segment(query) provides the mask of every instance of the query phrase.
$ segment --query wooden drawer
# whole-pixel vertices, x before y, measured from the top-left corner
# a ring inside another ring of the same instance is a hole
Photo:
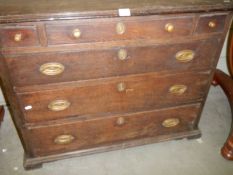
[[[120,76],[124,75],[151,72],[169,71],[176,70],[180,71],[193,70],[199,70],[213,67],[215,51],[216,52],[219,41],[216,37],[212,39],[177,44],[161,45],[142,47],[129,47],[117,48],[110,50],[104,50],[88,51],[72,53],[57,53],[43,54],[27,55],[15,57],[8,57],[6,60],[13,83],[16,86],[25,86],[41,84],[48,84],[62,82],[76,81],[101,78],[106,77]]]
[[[70,44],[90,42],[99,42],[119,40],[144,39],[157,39],[155,40],[164,39],[169,39],[182,36],[187,36],[191,34],[193,28],[194,20],[194,16],[179,16],[161,17],[155,16],[139,17],[123,18],[101,19],[80,20],[71,22],[65,22],[51,23],[46,26],[48,41],[49,45],[64,44]]]
[[[50,90],[28,93],[24,93],[18,94],[18,98],[25,115],[26,122],[41,122],[45,121],[84,115],[100,114],[121,113],[154,109],[166,106],[173,106],[184,103],[188,103],[202,99],[206,93],[206,91],[210,81],[210,71],[197,73],[196,72],[190,73],[185,72],[180,74],[159,76],[156,74],[150,74],[134,76],[122,77],[111,79],[87,82],[66,87],[62,86]]]
[[[27,134],[30,141],[32,151],[35,156],[40,156],[58,153],[63,153],[69,151],[79,150],[111,144],[122,141],[141,138],[161,136],[170,134],[183,132],[192,130],[196,118],[199,113],[200,107],[199,103],[194,105],[184,106],[180,107],[136,113],[132,114],[116,115],[109,117],[99,117],[88,119],[84,119],[68,123],[55,125],[47,127],[37,127],[37,128],[28,130]]]
[[[197,34],[213,33],[218,32],[223,32],[223,31],[225,27],[225,23],[227,15],[228,14],[206,14],[204,15],[200,15],[199,21],[195,32]]]
[[[13,27],[8,27],[0,28],[0,39],[2,47],[22,47],[33,46],[37,46],[39,45],[39,41],[37,31],[36,26],[14,26],[16,27],[11,26]]]

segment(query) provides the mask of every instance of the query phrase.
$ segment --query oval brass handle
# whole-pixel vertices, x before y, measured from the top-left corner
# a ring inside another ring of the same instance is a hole
[[[71,103],[69,101],[65,100],[55,100],[51,102],[48,106],[48,108],[52,111],[61,111],[65,110],[70,107]]]
[[[120,126],[124,124],[125,124],[125,119],[122,117],[118,117],[120,118],[117,118],[116,124]]]
[[[187,86],[183,85],[172,85],[174,86],[170,87],[169,91],[171,94],[180,95],[184,94],[187,90]]]
[[[22,33],[16,33],[14,36],[14,41],[18,42],[22,41],[23,36]]]
[[[190,50],[184,50],[177,52],[175,56],[176,57],[176,61],[177,60],[180,62],[189,62],[193,60],[195,55],[194,51]]]
[[[181,121],[177,118],[170,118],[168,119],[167,119],[162,122],[162,126],[168,128],[177,126],[180,122]]]
[[[126,59],[128,55],[127,56],[127,51],[124,49],[120,49],[118,52],[118,58],[121,60],[125,60]]]
[[[77,39],[80,38],[81,34],[81,33],[80,29],[76,28],[78,29],[74,29],[73,32],[73,37]]]
[[[121,22],[118,22],[116,26],[116,30],[117,34],[121,35],[125,33],[126,29],[125,24]]]
[[[211,28],[215,28],[216,26],[216,22],[212,21],[211,20],[208,24],[209,27]]]
[[[118,92],[122,92],[125,91],[126,87],[126,84],[122,82],[117,84],[117,88]]]
[[[174,31],[175,28],[173,24],[171,23],[167,23],[165,26],[165,30],[170,33]]]
[[[70,135],[60,135],[58,136],[54,139],[54,143],[57,144],[61,145],[66,144],[70,144],[72,142],[74,142],[72,141],[76,138],[74,136]]]
[[[61,63],[52,62],[50,63],[46,63],[40,66],[40,72],[43,74],[51,76],[56,75],[58,75],[62,73],[62,71],[63,73],[65,68],[64,65],[60,64]]]

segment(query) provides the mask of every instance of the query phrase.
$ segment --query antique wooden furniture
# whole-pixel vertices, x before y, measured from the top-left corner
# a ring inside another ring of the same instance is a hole
[[[228,138],[221,151],[222,154],[224,158],[231,160],[233,160],[233,77],[233,40],[232,29],[229,34],[228,49],[228,54],[227,59],[229,70],[231,76],[229,76],[222,71],[220,70],[216,70],[214,77],[213,84],[216,85],[220,85],[224,91],[228,98],[229,103],[230,103],[232,114],[232,119],[231,130]]]
[[[19,5],[15,0],[10,1],[0,0],[0,20],[1,52],[0,63],[1,77],[4,83],[4,89],[12,110],[12,116],[22,142],[25,152],[24,165],[27,169],[42,165],[42,163],[70,157],[124,148],[133,146],[174,139],[198,137],[200,133],[198,123],[220,53],[232,16],[233,4],[228,0],[142,0],[138,1],[130,0],[121,0],[115,1],[103,0],[85,1],[81,0],[37,1],[22,0]]]
[[[4,107],[2,106],[0,106],[0,127],[3,120],[4,116]]]

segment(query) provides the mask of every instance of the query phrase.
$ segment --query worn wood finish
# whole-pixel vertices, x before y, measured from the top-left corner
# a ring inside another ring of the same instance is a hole
[[[61,153],[78,149],[82,149],[91,148],[102,145],[110,143],[119,142],[124,140],[128,140],[145,137],[154,137],[158,135],[166,135],[170,133],[177,133],[192,130],[193,123],[194,121],[200,105],[196,104],[198,105],[193,105],[163,110],[143,112],[133,114],[117,115],[109,117],[100,117],[88,119],[81,119],[72,123],[68,123],[61,125],[55,125],[50,127],[46,127],[31,129],[27,133],[31,141],[31,148],[35,156],[42,156],[46,155],[51,154]],[[64,134],[73,136],[75,138],[69,143],[65,144],[61,144],[55,143],[55,138],[60,135],[64,135]],[[176,126],[168,128],[164,127],[162,124],[164,120],[169,118],[176,118],[180,120],[180,123]],[[124,122],[118,124],[118,120],[122,118]]]
[[[207,1],[195,0],[173,0],[168,1],[150,0],[102,1],[96,0],[92,1],[72,0],[56,2],[40,0],[35,2],[24,0],[19,4],[14,0],[10,0],[1,4],[0,25],[1,50],[0,65],[0,74],[4,84],[4,91],[9,102],[15,124],[22,141],[25,151],[24,165],[26,169],[38,167],[44,162],[66,158],[156,142],[187,137],[194,138],[201,135],[198,129],[198,123],[224,39],[232,14],[233,6],[232,2],[225,2],[218,0]],[[131,17],[118,17],[118,8],[131,8]]]
[[[163,0],[164,1],[158,0],[120,0],[116,1],[112,0],[95,0],[91,1],[73,0],[65,0],[59,1],[59,3],[55,0],[45,1],[47,0],[41,0],[32,2],[29,0],[23,0],[19,3],[14,0],[1,0],[0,3],[1,4],[0,8],[1,14],[0,18],[0,22],[17,22],[28,21],[49,20],[53,19],[56,20],[61,19],[82,18],[105,17],[113,17],[118,16],[118,9],[123,8],[130,8],[132,16],[140,16],[157,14],[180,13],[206,12],[215,11],[224,11],[233,9],[233,2],[229,1],[217,0]]]
[[[220,15],[222,14],[217,15],[213,14],[205,14],[198,17],[200,18],[198,23],[197,28],[195,32],[197,34],[211,33],[218,32],[223,32],[224,28],[224,26],[226,19],[227,16],[224,14]]]
[[[196,73],[188,73],[188,72],[175,75],[157,76],[152,74],[130,77],[115,78],[101,83],[102,84],[94,83],[89,86],[76,87],[68,88],[64,88],[61,86],[57,89],[46,91],[28,93],[18,94],[18,97],[27,122],[38,122],[64,118],[75,115],[79,116],[100,113],[118,113],[138,111],[149,110],[166,106],[170,106],[202,100],[203,97],[206,92],[209,82],[210,71]],[[60,111],[51,111],[48,107],[51,102],[56,100],[66,100],[71,104],[67,109]],[[168,90],[175,85],[183,85],[187,86],[187,90],[182,94],[173,94]],[[125,83],[125,89],[120,92],[118,88],[119,83]],[[27,106],[32,106],[32,109],[26,110]]]
[[[98,42],[118,40],[144,39],[162,39],[175,38],[181,36],[186,36],[190,35],[193,27],[194,16],[191,15],[187,16],[182,15],[181,17],[177,16],[173,16],[167,17],[168,16],[161,17],[151,16],[146,18],[142,17],[127,18],[103,19],[98,19],[82,20],[66,23],[59,22],[58,24],[48,25],[46,27],[48,35],[48,42],[50,45],[63,44],[70,44],[88,42]],[[125,30],[121,35],[117,33],[117,23],[123,23]],[[174,24],[174,31],[170,33],[165,30],[165,26],[169,23]],[[75,29],[79,29],[81,33],[80,37],[76,39],[73,35],[73,32]]]
[[[216,70],[213,84],[216,85],[220,85],[223,89],[228,98],[228,100],[230,104],[232,113],[233,113],[233,81],[231,77],[230,77],[226,74],[223,72],[219,70]],[[233,121],[232,123],[231,130],[227,140],[226,141],[226,142],[221,150],[221,152],[224,158],[231,160],[233,160]],[[232,115],[232,121],[233,119],[233,114]]]
[[[166,135],[160,135],[153,137],[149,137],[139,138],[131,140],[126,140],[123,142],[111,143],[101,146],[103,145],[94,148],[72,151],[63,153],[59,153],[52,155],[48,155],[40,157],[34,157],[26,155],[24,157],[24,169],[29,170],[42,167],[42,163],[54,161],[68,158],[72,158],[78,156],[84,156],[88,155],[93,154],[122,149],[124,149],[137,146],[154,143],[167,141],[172,140],[179,140],[183,138],[191,139],[194,138],[201,137],[201,133],[199,129],[197,128],[192,130],[183,132],[175,133],[170,133]]]
[[[232,34],[233,30],[232,27],[229,34],[228,47],[227,58],[228,68],[228,69],[232,77],[233,77],[233,32]]]
[[[39,45],[39,41],[36,28],[35,26],[19,26],[21,27],[14,26],[10,26],[0,29],[0,31],[1,39],[0,37],[1,46],[4,47],[20,47],[33,46],[37,46]],[[16,39],[17,34],[22,36],[18,36],[18,42]],[[20,37],[22,38],[19,38]]]
[[[231,129],[228,137],[224,145],[221,150],[223,157],[229,160],[233,160],[233,81],[232,77],[233,69],[233,40],[232,29],[231,29],[229,34],[227,58],[228,66],[231,77],[219,70],[217,70],[215,71],[215,75],[213,83],[215,85],[220,85],[221,87],[224,91],[227,97],[231,107],[232,116],[232,120]]]
[[[155,72],[177,70],[181,71],[194,70],[201,70],[213,67],[213,58],[219,42],[218,38],[214,38],[207,40],[200,40],[193,42],[189,42],[178,44],[168,44],[143,47],[124,47],[114,48],[110,50],[100,50],[77,52],[42,54],[38,54],[7,57],[6,60],[8,67],[11,71],[10,73],[13,80],[14,85],[18,87],[40,84],[46,84],[63,82],[76,81],[100,78],[142,73],[151,72]],[[47,76],[39,71],[41,66],[46,63],[50,63],[51,62],[60,63],[66,68],[61,74],[53,76]],[[186,62],[180,61],[176,59],[176,54],[184,50],[190,50],[195,53],[194,59]],[[118,55],[123,48],[126,51],[127,55],[125,59],[121,60]],[[213,52],[209,52],[209,50],[213,50]]]
[[[0,127],[2,122],[3,122],[4,114],[4,107],[2,106],[0,106]]]

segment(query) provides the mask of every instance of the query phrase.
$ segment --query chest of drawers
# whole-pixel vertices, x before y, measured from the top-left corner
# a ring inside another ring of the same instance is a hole
[[[153,0],[136,2],[132,0],[112,2],[95,0],[88,3],[81,0],[68,0],[58,5],[54,0],[46,2],[41,1],[33,2],[26,0],[20,5],[16,5],[0,0],[0,38],[1,44],[0,73],[4,91],[10,107],[13,119],[25,151],[25,158],[24,165],[27,169],[39,166],[43,163],[70,157],[84,155],[174,139],[200,137],[198,123],[225,37],[231,21],[233,5],[230,1],[213,0],[204,2],[200,0],[191,1],[187,0],[165,1]]]

